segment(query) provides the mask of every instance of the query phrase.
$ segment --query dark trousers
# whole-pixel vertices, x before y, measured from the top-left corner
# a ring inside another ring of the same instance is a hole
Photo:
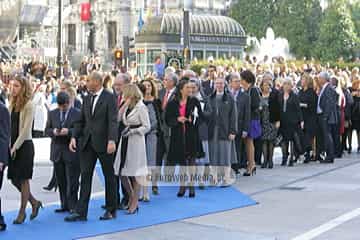
[[[71,160],[61,158],[59,161],[54,163],[54,165],[56,176],[58,182],[60,199],[61,203],[61,208],[71,210],[75,210],[78,199],[79,182],[80,170],[79,159],[75,159]]]
[[[80,157],[81,180],[80,197],[77,206],[77,213],[81,215],[86,217],[88,212],[88,206],[90,198],[92,185],[92,181],[94,170],[96,165],[97,159],[99,159],[104,176],[105,180],[105,200],[106,210],[112,212],[117,209],[116,202],[116,183],[113,166],[114,154],[100,153],[96,152],[92,146],[90,141],[81,152]]]
[[[340,124],[330,124],[330,130],[334,143],[334,152],[337,157],[339,157],[340,156],[342,152],[341,150],[340,133]]]
[[[246,149],[244,140],[241,135],[237,135],[235,139],[235,145],[236,151],[237,163],[232,164],[232,167],[234,171],[237,171],[241,169],[242,168],[246,168],[247,166],[247,164]]]
[[[1,191],[3,180],[4,170],[6,169],[3,169],[3,171],[0,171],[0,189]],[[2,215],[1,206],[1,197],[0,199],[0,225],[3,224],[4,224],[4,219]]]
[[[262,149],[262,141],[261,137],[258,138],[253,140],[254,142],[254,157],[256,165],[261,165]]]
[[[318,120],[319,132],[317,140],[318,140],[318,148],[319,154],[324,151],[326,152],[326,160],[334,160],[334,142],[332,134],[333,127],[335,127],[327,123],[326,119],[324,118],[322,114],[318,115]]]

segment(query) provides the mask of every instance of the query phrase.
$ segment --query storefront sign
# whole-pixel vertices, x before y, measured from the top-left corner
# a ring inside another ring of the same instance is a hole
[[[241,38],[239,36],[238,38],[222,36],[207,36],[191,35],[190,38],[191,42],[196,43],[209,43],[228,44],[242,44],[245,42],[245,38]]]

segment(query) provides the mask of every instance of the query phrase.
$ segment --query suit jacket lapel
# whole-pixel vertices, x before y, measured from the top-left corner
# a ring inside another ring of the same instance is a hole
[[[104,92],[104,90],[98,98],[98,100],[95,106],[94,113],[93,112],[92,116],[95,116],[98,110],[101,106],[103,102]]]

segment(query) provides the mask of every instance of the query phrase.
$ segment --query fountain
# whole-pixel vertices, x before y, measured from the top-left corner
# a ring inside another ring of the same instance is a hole
[[[253,46],[254,48],[249,54],[249,55],[258,57],[256,58],[258,59],[263,59],[263,58],[266,54],[270,59],[274,57],[282,57],[286,59],[292,59],[293,57],[290,52],[288,39],[283,38],[276,38],[274,32],[272,28],[268,28],[266,32],[266,36],[265,38],[261,38],[260,41],[255,37],[249,37],[248,40],[248,45]]]

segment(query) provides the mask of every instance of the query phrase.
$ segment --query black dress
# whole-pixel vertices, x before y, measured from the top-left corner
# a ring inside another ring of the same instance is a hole
[[[299,92],[299,96],[300,104],[307,104],[307,107],[301,107],[303,117],[304,121],[304,128],[305,134],[311,138],[315,136],[318,129],[317,122],[317,102],[318,98],[315,91],[312,89],[307,89],[306,91],[302,90]]]
[[[26,140],[22,145],[15,153],[15,159],[11,159],[9,162],[8,171],[8,177],[10,180],[19,181],[25,180],[32,179],[33,172],[34,158],[34,146],[32,140]],[[11,115],[11,121],[12,125],[11,130],[11,146],[13,146],[17,139],[19,135],[19,123],[20,113],[13,111]]]

